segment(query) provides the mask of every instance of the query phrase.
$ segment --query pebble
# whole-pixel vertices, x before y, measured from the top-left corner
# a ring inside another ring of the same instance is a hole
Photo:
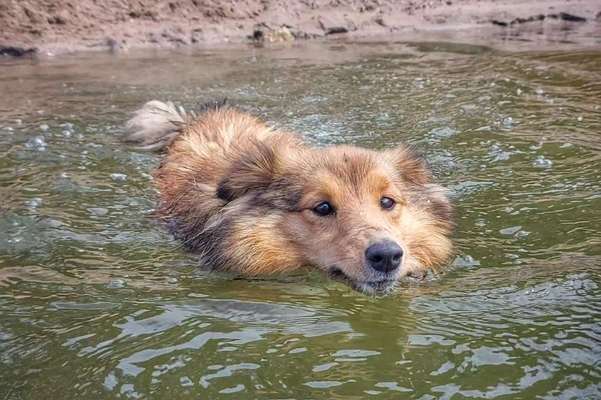
[[[48,131],[49,130],[49,126],[46,124],[41,124],[39,127],[40,130],[44,132]]]

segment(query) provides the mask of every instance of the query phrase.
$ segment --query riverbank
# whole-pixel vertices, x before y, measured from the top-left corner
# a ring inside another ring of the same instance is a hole
[[[85,0],[76,2],[71,0],[23,0],[0,4],[0,54],[15,56],[37,54],[46,56],[78,51],[125,51],[136,48],[169,48],[203,46],[230,43],[274,42],[334,37],[348,37],[354,39],[374,37],[396,37],[434,31],[470,32],[470,36],[497,34],[516,36],[532,36],[580,30],[599,42],[601,35],[601,4],[594,0],[576,0],[568,1],[546,0],[526,2],[514,0],[417,0],[409,1],[379,0],[341,0],[335,1],[315,0],[254,0],[238,1],[206,0],[175,0],[167,2],[158,0]]]

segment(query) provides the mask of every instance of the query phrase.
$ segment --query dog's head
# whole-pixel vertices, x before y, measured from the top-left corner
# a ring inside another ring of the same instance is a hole
[[[243,229],[246,241],[255,243],[251,253],[260,262],[268,263],[275,258],[281,261],[288,259],[291,264],[309,264],[317,267],[333,277],[344,281],[357,290],[370,293],[388,291],[401,276],[419,274],[446,261],[451,251],[451,206],[442,187],[432,183],[430,173],[423,160],[405,147],[380,152],[347,146],[313,149],[279,146],[258,143],[256,151],[250,152],[237,162],[218,187],[217,194],[223,201],[244,204],[247,210]],[[268,248],[270,254],[261,254],[261,248]],[[269,241],[278,245],[267,245]]]

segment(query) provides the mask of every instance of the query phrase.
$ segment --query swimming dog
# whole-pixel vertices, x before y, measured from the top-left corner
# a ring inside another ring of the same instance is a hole
[[[196,113],[189,113],[171,103],[156,101],[147,102],[127,123],[125,139],[143,149],[166,152],[154,175],[154,182],[160,194],[160,202],[156,211],[187,249],[200,255],[202,263],[216,269],[233,271],[249,276],[287,272],[309,266],[320,270],[360,291],[373,294],[389,291],[402,276],[422,275],[425,271],[443,267],[451,254],[452,207],[443,187],[435,183],[425,161],[406,146],[379,151],[345,145],[317,148],[308,145],[296,134],[271,128],[259,119],[224,103],[211,104]]]

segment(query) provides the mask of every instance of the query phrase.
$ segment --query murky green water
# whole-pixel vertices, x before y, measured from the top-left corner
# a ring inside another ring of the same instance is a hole
[[[601,50],[515,51],[437,43],[433,44],[304,44],[299,47],[104,56],[99,54],[42,61],[1,61],[0,70],[0,399],[143,398],[147,399],[370,398],[460,399],[464,398],[601,399]],[[235,279],[196,269],[194,258],[182,252],[161,225],[148,216],[155,199],[149,172],[160,158],[128,149],[118,142],[122,124],[132,110],[152,98],[177,100],[186,106],[224,96],[274,122],[304,133],[314,144],[349,143],[378,148],[408,140],[426,153],[439,179],[452,189],[458,213],[457,245],[459,256],[448,274],[421,285],[405,283],[397,293],[385,298],[369,298],[315,274],[260,280]]]

